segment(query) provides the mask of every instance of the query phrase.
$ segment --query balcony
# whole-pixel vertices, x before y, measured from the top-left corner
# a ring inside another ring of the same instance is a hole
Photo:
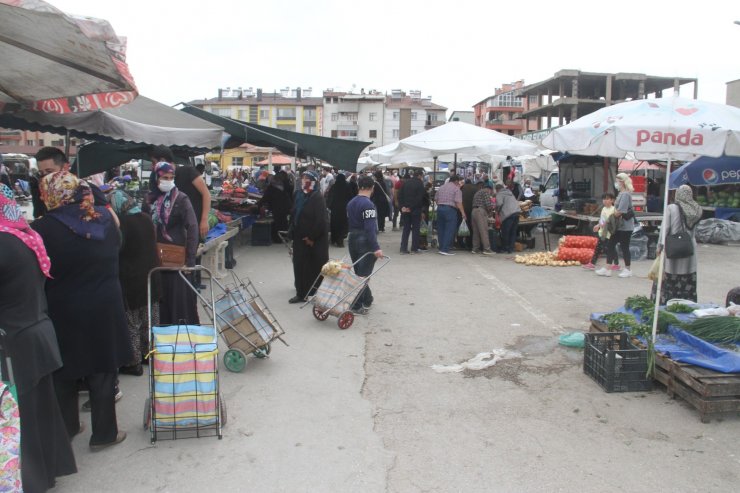
[[[429,130],[445,124],[445,121],[439,120],[431,120],[427,119],[425,123],[425,130]]]
[[[359,113],[359,102],[341,102],[337,104],[336,111],[340,113]]]
[[[295,121],[296,119],[295,113],[294,115],[290,116],[291,115],[285,116],[277,116],[276,119],[278,121]]]

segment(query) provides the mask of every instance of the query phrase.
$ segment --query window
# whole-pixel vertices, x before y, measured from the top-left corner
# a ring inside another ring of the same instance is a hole
[[[296,107],[287,107],[285,108],[277,108],[277,120],[296,120]]]
[[[316,110],[314,107],[308,108],[307,106],[304,110],[303,117],[304,121],[316,121]]]
[[[370,113],[369,114],[369,121],[375,121],[377,117],[377,113],[376,112],[372,112]]]
[[[226,117],[231,117],[231,108],[212,108],[212,113],[219,116]]]
[[[416,135],[418,132],[418,130],[411,130],[410,133],[410,135]]]
[[[393,129],[392,133],[392,137],[398,139],[400,134],[399,129]]]
[[[241,121],[249,121],[247,120],[248,116],[248,111],[244,109],[239,109],[237,112],[237,119]]]
[[[333,138],[337,138],[338,136],[338,131],[336,130],[331,130],[331,137]]]
[[[331,113],[331,121],[338,121],[338,113]]]
[[[43,139],[39,139],[39,146],[45,146],[45,140]]]
[[[27,140],[26,143],[27,146],[35,146],[35,141],[33,140]]]
[[[296,130],[296,125],[292,124],[278,124],[277,127],[278,129],[290,131],[295,132]]]
[[[259,162],[267,158],[267,156],[253,156],[252,159],[252,166],[257,166]]]
[[[357,121],[358,114],[356,113],[346,113],[345,116],[346,120],[349,121]]]
[[[231,160],[231,165],[234,166],[243,166],[243,157],[232,157]]]
[[[369,138],[377,138],[377,130],[369,130]]]
[[[393,111],[392,115],[392,119],[394,120],[398,120],[399,118],[399,112],[397,111]]]
[[[303,133],[309,135],[317,135],[317,127],[315,126],[304,126]]]
[[[259,115],[260,119],[269,119],[270,117],[270,109],[262,109],[259,111]]]
[[[411,120],[417,120],[417,112],[412,112],[410,113],[411,117]]]
[[[427,119],[430,121],[437,121],[438,119],[438,113],[435,113],[431,112],[427,114]]]
[[[257,122],[258,120],[258,114],[259,114],[258,110],[258,106],[254,105],[250,105],[249,112],[249,121],[252,122]]]

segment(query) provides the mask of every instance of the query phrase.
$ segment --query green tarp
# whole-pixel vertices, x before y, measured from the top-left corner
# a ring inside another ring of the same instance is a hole
[[[311,135],[254,124],[219,116],[193,106],[184,104],[183,111],[220,126],[236,140],[259,146],[274,147],[287,155],[302,158],[312,157],[327,162],[336,168],[355,172],[357,165],[357,161],[361,153],[372,142],[355,141]]]
[[[73,169],[78,176],[85,177],[108,170],[134,159],[149,159],[151,150],[154,146],[146,144],[130,143],[121,144],[98,142],[92,142],[79,147]],[[172,148],[175,158],[175,162],[179,164],[187,164],[190,156],[201,154],[202,152],[196,149]]]

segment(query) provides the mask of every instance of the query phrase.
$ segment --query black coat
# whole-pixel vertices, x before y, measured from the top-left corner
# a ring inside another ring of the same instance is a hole
[[[44,285],[45,277],[41,271],[35,254],[19,239],[7,233],[0,233],[0,302],[0,326],[7,334],[6,343],[8,347],[19,392],[23,394],[33,388],[41,378],[51,373],[63,365],[53,326],[48,314]]]
[[[134,214],[126,214],[119,217],[121,234],[123,241],[119,256],[119,273],[126,309],[133,310],[147,305],[148,293],[147,283],[149,271],[160,264],[156,247],[156,233],[151,217],[144,212]],[[153,299],[159,299],[158,276],[154,275],[153,280]]]
[[[129,363],[133,357],[127,327],[119,278],[119,261],[120,234],[112,219],[108,221],[103,240],[87,240],[75,234],[64,224],[48,214],[32,223],[32,227],[42,236],[52,265],[51,272],[52,279],[46,280],[46,292],[50,317],[54,325],[64,365],[58,373],[62,379],[75,379],[98,373],[114,373],[120,367]]]
[[[293,260],[296,294],[300,297],[305,297],[309,292],[312,285],[320,273],[322,267],[329,259],[329,246],[327,212],[324,198],[320,192],[314,191],[308,198],[296,222],[295,206],[292,215],[293,221]],[[308,238],[313,241],[312,247],[306,244],[303,238]],[[296,194],[303,193],[299,190]]]

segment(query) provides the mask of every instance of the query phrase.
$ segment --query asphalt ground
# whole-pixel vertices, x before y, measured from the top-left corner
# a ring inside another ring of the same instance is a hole
[[[579,267],[529,267],[517,264],[507,255],[485,257],[461,251],[451,258],[432,253],[399,256],[400,233],[388,232],[380,236],[381,247],[393,260],[371,280],[375,302],[369,314],[358,317],[348,330],[339,330],[334,316],[321,323],[312,316],[310,308],[286,303],[294,295],[291,263],[285,246],[238,247],[236,273],[251,280],[286,332],[287,347],[277,341],[268,360],[250,359],[243,373],[228,372],[221,362],[220,385],[229,413],[222,437],[150,442],[150,434],[142,428],[144,403],[148,393],[147,377],[120,376],[124,396],[117,406],[119,425],[129,436],[122,444],[94,453],[87,448],[90,427],[73,441],[79,473],[58,480],[57,492],[185,492],[196,491],[343,492],[423,492],[682,491],[734,492],[740,479],[740,418],[731,415],[702,424],[696,411],[680,399],[670,399],[660,385],[648,392],[606,393],[582,371],[583,351],[557,345],[561,333],[588,330],[589,313],[613,310],[632,294],[649,294],[649,260],[633,263],[634,278],[601,278]],[[722,302],[728,290],[740,284],[737,267],[740,251],[737,247],[705,245],[699,246],[699,301]],[[502,360],[490,368],[438,374],[431,366],[461,363],[482,352],[504,349],[519,352],[521,357]],[[340,259],[347,251],[332,246],[330,256]]]

